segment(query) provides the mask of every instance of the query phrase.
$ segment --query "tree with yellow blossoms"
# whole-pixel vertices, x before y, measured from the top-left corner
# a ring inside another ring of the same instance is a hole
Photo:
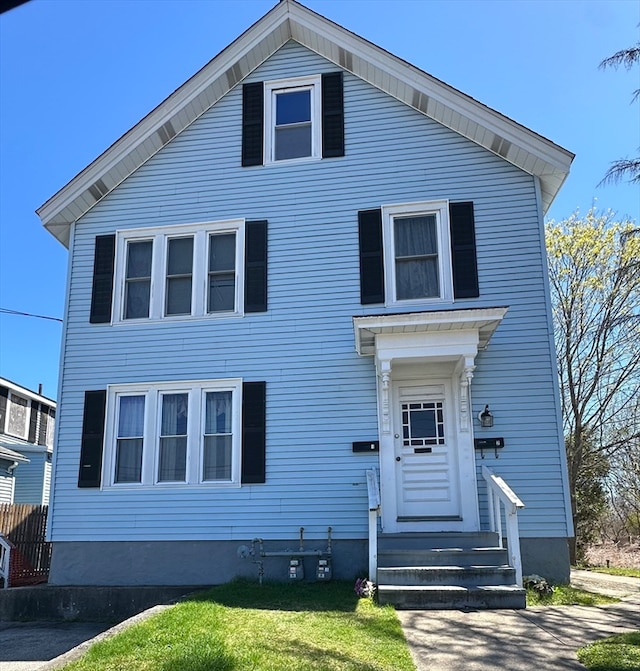
[[[569,475],[569,484],[576,539],[572,560],[580,559],[582,551],[593,539],[600,516],[606,506],[605,484],[612,457],[631,443],[637,443],[640,425],[637,400],[640,394],[640,229],[633,221],[617,220],[613,213],[591,209],[582,218],[577,212],[561,222],[550,221],[546,227],[546,236],[554,326],[561,395],[562,414]]]

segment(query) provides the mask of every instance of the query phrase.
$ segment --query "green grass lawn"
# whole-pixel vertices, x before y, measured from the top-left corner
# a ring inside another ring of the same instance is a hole
[[[257,584],[245,580],[215,587],[192,598],[103,642],[96,644],[78,661],[64,667],[66,671],[238,671],[250,669],[254,671],[415,671],[395,610],[390,607],[380,607],[368,599],[357,599],[351,583],[341,582],[302,584]]]
[[[639,578],[640,578],[640,569],[634,568],[621,568],[591,567],[587,567],[585,570],[611,575]]]
[[[614,603],[619,601],[619,599],[582,590],[571,586],[563,585],[554,587],[554,592],[549,595],[541,595],[532,589],[527,589],[527,606],[581,605],[586,606],[594,606],[600,604]]]
[[[595,642],[580,649],[577,654],[579,661],[591,671],[637,671],[640,667],[640,632],[632,632],[611,637]]]

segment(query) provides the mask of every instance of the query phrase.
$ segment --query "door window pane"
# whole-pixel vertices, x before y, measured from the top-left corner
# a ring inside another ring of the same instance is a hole
[[[203,465],[203,480],[207,481],[216,480],[231,480],[232,434],[232,392],[227,390],[222,392],[207,392],[205,399],[205,419]]]
[[[413,402],[402,404],[403,445],[411,446],[443,445],[445,442],[443,402]]]
[[[188,394],[163,394],[162,399],[162,410],[158,478],[158,482],[184,482],[186,477],[187,428],[188,412]]]
[[[145,396],[126,396],[120,398],[118,424],[118,430],[116,446],[115,483],[129,482],[141,482],[142,457],[143,447]]]
[[[127,258],[125,288],[125,296],[124,319],[149,318],[149,308],[151,281],[152,255],[153,242],[149,240],[135,242],[129,242],[127,246]]]
[[[208,287],[208,312],[235,311],[235,270],[236,248],[236,233],[225,233],[227,234],[210,235],[209,242]]]
[[[394,217],[394,226],[395,262],[396,280],[396,299],[403,300],[438,297],[440,295],[438,265],[437,226],[436,216],[432,214],[407,217]]]
[[[178,315],[191,314],[192,281],[193,263],[193,237],[168,239],[167,258],[166,315]]]

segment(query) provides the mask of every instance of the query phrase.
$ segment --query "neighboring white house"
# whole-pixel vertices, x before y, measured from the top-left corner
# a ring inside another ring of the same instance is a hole
[[[523,570],[562,580],[569,576],[567,537],[572,536],[542,219],[567,176],[573,154],[294,1],[283,0],[37,210],[45,226],[71,253],[61,367],[61,403],[50,526],[53,555],[50,582],[60,584],[209,584],[258,573],[246,553],[297,548],[301,526],[306,549],[331,548],[334,576],[348,578],[367,567],[369,510],[366,471],[378,471],[381,501],[380,541],[478,538],[491,522],[483,464],[495,470],[526,504],[519,517]],[[265,575],[285,577],[286,572],[275,559],[264,557]],[[478,419],[487,406],[493,422]]]
[[[52,400],[0,376],[0,451],[0,479],[2,479],[2,454],[11,453],[22,457],[5,473],[4,494],[0,502],[45,505],[49,504],[56,403]],[[7,495],[9,475],[12,482],[11,496]]]

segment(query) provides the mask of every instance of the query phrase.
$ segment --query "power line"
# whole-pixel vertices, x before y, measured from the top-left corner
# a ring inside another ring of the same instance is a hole
[[[0,313],[16,315],[36,318],[54,321],[62,323],[63,321],[62,319],[54,317],[35,314],[23,312],[18,311],[4,308],[0,308]]]

